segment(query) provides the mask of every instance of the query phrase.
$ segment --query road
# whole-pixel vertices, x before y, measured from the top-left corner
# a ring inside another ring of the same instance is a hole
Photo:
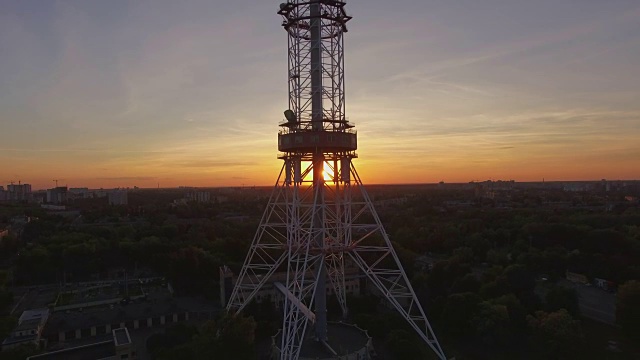
[[[615,294],[606,291],[596,287],[573,283],[563,279],[558,282],[559,285],[570,288],[574,288],[578,292],[579,308],[582,316],[593,320],[611,325],[615,325],[616,319],[615,315],[616,305],[615,307],[616,298]]]

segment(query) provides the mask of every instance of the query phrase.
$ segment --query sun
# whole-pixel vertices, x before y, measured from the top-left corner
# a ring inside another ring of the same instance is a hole
[[[334,182],[334,171],[329,163],[325,161],[323,167],[323,178],[325,182]],[[313,171],[308,171],[304,177],[304,181],[312,181],[313,177]],[[311,162],[307,161],[303,161],[302,163],[301,161],[302,169],[306,169],[311,166]]]
[[[324,181],[333,181],[333,170],[326,164],[324,164],[324,169],[322,172],[324,175]]]
[[[330,165],[326,162],[324,164],[323,170],[324,178],[325,182],[333,182],[334,176],[334,172]]]

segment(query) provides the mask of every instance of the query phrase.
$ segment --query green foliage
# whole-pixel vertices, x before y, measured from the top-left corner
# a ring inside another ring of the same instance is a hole
[[[517,265],[512,265],[506,268],[504,272],[509,290],[515,294],[520,294],[533,292],[535,284],[533,274],[524,265],[516,264]]]
[[[556,311],[562,309],[566,310],[574,317],[578,317],[579,315],[578,295],[575,289],[568,288],[560,286],[553,286],[547,294],[546,297],[546,310],[550,312]]]
[[[6,312],[8,312],[9,308],[13,302],[13,293],[8,290],[4,288],[0,287],[0,314],[2,314]]]
[[[23,234],[23,240],[31,245],[21,248],[15,262],[16,285],[28,285],[60,281],[64,278],[68,282],[85,281],[98,274],[102,275],[114,267],[132,268],[136,265],[140,267],[148,267],[170,280],[179,294],[205,295],[209,298],[216,298],[218,290],[215,277],[211,277],[223,263],[230,265],[241,263],[247,253],[248,241],[255,230],[255,223],[232,223],[223,219],[209,218],[216,212],[214,204],[192,204],[187,207],[176,209],[159,205],[133,222],[127,216],[127,209],[110,207],[84,209],[81,224],[72,224],[66,219],[44,213],[41,218],[26,225]],[[172,216],[172,212],[180,212],[179,216],[187,219],[182,223]],[[204,214],[209,217],[192,220],[191,216],[202,217]],[[239,208],[237,203],[230,203],[228,207]],[[116,217],[118,222],[104,223]],[[251,214],[255,204],[251,203]]]
[[[255,357],[254,347],[256,323],[251,317],[246,317],[240,314],[233,316],[227,313],[214,321],[209,321],[205,323],[198,329],[192,326],[181,324],[170,327],[164,333],[152,335],[147,341],[147,348],[153,360],[171,360],[175,359],[188,360],[223,359],[251,359]]]
[[[17,326],[18,322],[17,318],[16,318],[12,316],[0,316],[0,339],[3,339],[7,337],[16,326]]]
[[[510,263],[509,254],[506,249],[502,248],[504,249],[492,249],[487,252],[487,254],[486,259],[488,263],[493,264],[504,266],[509,264]]]
[[[20,245],[17,238],[12,234],[10,234],[2,238],[0,242],[0,259],[8,259],[12,255],[16,253]]]
[[[6,350],[2,350],[0,354],[2,360],[23,360],[31,356],[39,354],[41,351],[37,349],[37,348],[33,343],[28,345],[21,345],[15,348]]]
[[[469,263],[473,262],[474,258],[474,252],[472,248],[463,246],[463,247],[456,248],[453,252],[453,254],[452,258],[459,263]]]
[[[478,199],[467,209],[447,208],[445,201],[471,199],[472,191],[417,191],[410,197],[404,188],[396,194],[378,194],[380,199],[407,196],[406,204],[378,209],[419,298],[448,354],[454,354],[460,358],[511,359],[532,357],[543,359],[562,358],[569,350],[554,338],[580,342],[567,334],[568,329],[579,335],[580,326],[573,318],[578,315],[575,293],[552,287],[542,303],[534,294],[535,278],[548,277],[550,283],[563,276],[567,269],[620,283],[640,277],[640,214],[635,210],[622,213],[601,213],[576,209],[546,209],[544,203],[550,201],[581,201],[575,195],[545,190],[543,194],[532,191],[513,191],[513,201],[523,206],[505,210],[493,208],[490,201]],[[40,219],[25,226],[22,238],[0,248],[0,258],[16,257],[16,285],[59,281],[64,271],[67,281],[79,281],[111,267],[149,267],[171,281],[179,294],[215,296],[217,267],[225,263],[236,270],[242,262],[256,227],[255,220],[243,223],[224,220],[224,213],[250,215],[257,219],[264,208],[264,199],[239,198],[224,205],[191,203],[185,206],[167,206],[170,202],[183,196],[178,190],[159,193],[131,192],[129,208],[90,205],[82,209],[84,224],[77,226],[65,218],[49,215],[38,209],[13,208],[5,214],[0,206],[0,222],[29,211],[37,211]],[[245,309],[255,317],[253,331],[250,323],[230,326],[226,332],[236,334],[221,341],[227,319],[219,319],[197,332],[186,332],[189,336],[173,343],[166,337],[151,337],[149,344],[156,359],[224,358],[226,344],[235,349],[251,342],[229,338],[271,335],[280,324],[279,313],[261,306]],[[411,354],[403,352],[408,342],[416,349],[421,346],[403,319],[380,311],[379,300],[371,295],[347,299],[352,319],[400,358],[410,358]],[[631,337],[638,324],[633,314],[640,300],[623,286],[618,295],[618,322]],[[442,259],[430,269],[412,269],[415,258],[426,254]],[[337,303],[331,302],[333,315],[340,313]],[[143,207],[137,197],[149,197]]]
[[[571,315],[565,309],[561,309],[550,313],[539,311],[535,312],[535,316],[529,315],[527,319],[530,330],[531,329],[533,341],[539,345],[535,347],[547,358],[573,358],[579,350],[583,347],[584,339],[580,322],[573,319]]]
[[[394,248],[401,262],[402,263],[407,265],[405,269],[408,276],[413,276],[413,265],[418,257],[418,254],[410,250],[405,248],[401,245],[393,241]]]
[[[195,336],[190,346],[193,348],[195,355],[194,359],[199,360],[204,360],[217,358],[224,359],[255,359],[255,354],[254,345],[256,324],[252,317],[245,317],[241,314],[232,315],[226,312],[222,317],[215,321],[210,321],[204,324],[199,334]]]
[[[526,326],[526,322],[527,310],[521,303],[519,299],[513,294],[508,294],[490,300],[490,303],[505,306],[507,310],[511,328],[515,334],[523,333]]]
[[[451,293],[466,293],[464,292],[477,293],[479,290],[481,285],[474,274],[466,274],[465,276],[455,281],[451,289]]]
[[[175,354],[177,350],[182,351],[190,347],[182,345],[190,343],[194,336],[198,333],[198,329],[196,327],[180,323],[167,328],[163,333],[154,334],[147,339],[146,346],[149,353],[153,359],[174,359],[173,355]],[[180,358],[185,359],[193,359],[193,353],[190,357],[187,352]]]
[[[446,331],[454,337],[461,337],[466,335],[470,335],[473,331],[472,323],[473,319],[479,308],[481,300],[478,295],[471,293],[462,293],[460,294],[454,294],[447,297],[442,317],[446,323]]]
[[[470,269],[469,265],[459,262],[457,258],[452,259],[435,263],[427,278],[427,285],[430,297],[434,298],[440,296],[447,296],[450,292],[450,286],[455,283],[456,280],[469,273]]]
[[[243,313],[247,316],[252,317],[256,323],[256,337],[266,338],[275,334],[281,326],[281,317],[280,312],[271,301],[265,300],[259,303],[253,301],[244,308]],[[335,304],[338,308],[339,305]],[[338,311],[336,307],[336,313]]]
[[[485,347],[489,348],[497,346],[503,346],[507,344],[510,337],[510,321],[509,312],[507,306],[505,305],[488,302],[483,302],[479,304],[476,315],[472,318],[471,323],[475,331],[477,336]]]
[[[352,313],[352,317],[355,324],[364,329],[366,329],[371,336],[378,339],[385,339],[391,329],[409,329],[408,325],[405,320],[396,313],[387,311],[381,311],[377,310],[371,311],[363,311],[352,306],[355,313]]]
[[[386,337],[385,344],[396,359],[417,360],[424,359],[427,354],[423,351],[421,351],[421,345],[418,341],[414,332],[409,332],[408,330],[400,329],[395,329],[388,332],[388,336]]]
[[[626,335],[630,338],[636,340],[640,340],[640,281],[637,281],[629,281],[622,285],[618,289],[616,307],[616,320]]]

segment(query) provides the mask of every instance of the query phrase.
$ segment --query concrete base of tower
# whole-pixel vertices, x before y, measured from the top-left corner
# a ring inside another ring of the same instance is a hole
[[[313,332],[311,328],[307,328],[307,334],[302,346],[299,359],[302,360],[371,360],[375,355],[372,339],[365,330],[361,329],[355,325],[338,322],[328,322],[328,345],[334,350],[337,355],[334,354],[321,343],[317,341],[313,338]],[[271,359],[276,360],[280,359],[281,334],[281,329],[277,334],[272,337],[272,342]]]

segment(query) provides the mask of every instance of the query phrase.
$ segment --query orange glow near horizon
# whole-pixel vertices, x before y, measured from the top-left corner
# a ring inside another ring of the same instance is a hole
[[[268,157],[255,164],[212,163],[209,169],[206,162],[185,165],[183,160],[159,157],[154,159],[145,159],[139,162],[126,159],[109,167],[99,164],[84,164],[80,167],[64,158],[54,158],[48,163],[39,163],[35,160],[16,163],[14,158],[0,156],[6,168],[12,168],[13,175],[3,172],[0,185],[5,185],[12,181],[32,184],[34,189],[44,189],[56,186],[52,179],[58,179],[61,186],[99,188],[131,187],[152,188],[159,187],[163,188],[183,186],[206,187],[247,186],[272,186],[282,165],[279,159]],[[423,159],[413,158],[413,162],[394,160],[392,151],[385,157],[372,151],[371,157],[360,151],[361,158],[354,160],[354,164],[365,184],[392,184],[452,182],[466,183],[472,181],[498,180],[533,181],[579,181],[607,179],[612,180],[631,180],[639,178],[640,160],[624,158],[597,163],[589,160],[586,156],[558,155],[555,159],[549,155],[531,155],[518,159],[498,158],[481,161],[477,158],[470,158],[466,161],[456,158],[465,156],[452,153],[446,158],[439,159],[423,155]],[[333,180],[333,171],[326,163],[323,171],[325,180],[329,182]]]

